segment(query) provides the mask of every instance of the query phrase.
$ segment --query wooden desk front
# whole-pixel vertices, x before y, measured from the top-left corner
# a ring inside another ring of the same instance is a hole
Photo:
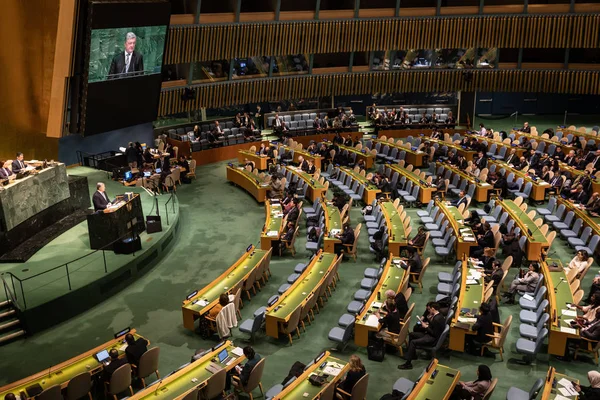
[[[318,295],[320,287],[325,281],[328,275],[335,269],[337,264],[341,261],[341,257],[337,257],[335,254],[327,253],[320,251],[312,260],[300,276],[285,293],[280,296],[277,302],[268,308],[265,315],[266,334],[274,338],[279,338],[280,326],[286,323],[294,311],[305,305],[310,294]]]
[[[557,373],[554,367],[550,367],[548,372],[544,386],[542,391],[542,395],[541,399],[546,400],[555,400],[560,393],[557,389],[557,384],[559,380],[565,379],[572,382],[579,384],[579,380],[575,378],[562,374]]]
[[[260,155],[255,152],[252,152],[248,150],[239,150],[238,155],[238,161],[241,165],[245,164],[246,160],[254,162],[257,169],[262,171],[267,169],[267,164],[269,157],[265,155],[264,157]]]
[[[406,247],[408,244],[408,239],[404,228],[404,224],[400,217],[397,209],[391,201],[382,201],[380,204],[386,223],[388,230],[388,249],[389,253],[399,255],[401,247]]]
[[[326,190],[325,186],[316,180],[315,180],[313,176],[305,172],[298,168],[294,167],[287,166],[286,169],[290,171],[300,179],[304,181],[306,185],[308,185],[307,196],[311,201],[313,204],[318,197],[324,197]]]
[[[547,146],[554,144],[557,147],[561,147],[564,153],[568,154],[570,150],[576,150],[576,148],[570,145],[566,145],[556,141],[552,141],[551,139],[541,138],[543,137],[530,134],[515,130],[511,130],[511,134],[515,134],[515,138],[517,139],[521,137],[525,137],[529,140],[534,140],[539,143],[540,142],[545,142]]]
[[[350,153],[354,153],[358,156],[356,158],[356,162],[357,162],[362,159],[364,161],[365,165],[365,169],[371,169],[375,161],[375,157],[369,153],[364,153],[361,151],[356,149],[356,148],[344,146],[341,145],[339,146],[341,150],[346,150]]]
[[[113,349],[117,349],[120,357],[125,357],[125,351],[120,349],[124,344],[124,335],[107,342],[50,368],[0,388],[0,398],[4,398],[8,393],[12,393],[19,399],[19,392],[26,392],[26,388],[38,384],[45,390],[55,385],[59,385],[63,390],[67,387],[70,380],[82,373],[89,372],[93,375],[103,371],[103,365],[94,356],[103,350],[109,351]],[[128,333],[132,333],[136,339],[143,337],[137,333],[134,328]]]
[[[436,143],[440,146],[447,146],[449,150],[451,149],[455,151],[457,155],[462,155],[466,161],[473,161],[474,157],[477,152],[468,148],[466,149],[459,145],[440,139],[436,139],[424,137],[422,141],[427,141],[431,143]]]
[[[482,274],[477,283],[467,284],[467,278],[470,274],[470,268],[475,268],[471,262],[463,259],[461,270],[461,287],[459,295],[459,299],[456,311],[450,325],[450,331],[449,348],[455,351],[464,352],[465,340],[465,335],[474,334],[471,330],[460,328],[456,325],[459,321],[459,317],[463,317],[467,311],[476,316],[483,301],[484,293],[484,279]]]
[[[419,167],[423,166],[423,159],[427,154],[422,151],[418,150],[414,151],[411,147],[406,147],[402,145],[391,142],[376,139],[372,141],[375,143],[381,143],[381,148],[387,145],[389,147],[398,149],[398,153],[404,150],[405,154],[405,158],[404,159],[407,165],[412,165],[415,167]]]
[[[340,170],[351,176],[353,180],[357,181],[361,184],[365,186],[365,189],[363,193],[363,201],[368,205],[372,203],[372,202],[381,191],[377,187],[377,186],[370,182],[366,177],[361,175],[357,173],[352,169],[347,167],[340,167]]]
[[[293,162],[299,163],[299,157],[301,156],[307,161],[311,160],[316,169],[322,169],[322,160],[325,158],[318,154],[311,154],[304,150],[291,149],[289,146],[281,145],[278,148],[280,154],[282,154],[283,150],[288,149],[286,150],[293,151]]]
[[[271,250],[256,249],[253,245],[250,250],[244,253],[237,261],[218,277],[192,297],[183,301],[182,311],[183,315],[183,323],[185,328],[193,331],[195,328],[195,320],[207,313],[216,305],[221,294],[228,292],[250,277],[254,270],[258,269],[264,263],[270,263],[271,254]]]
[[[464,219],[462,215],[456,207],[448,205],[444,202],[440,200],[436,200],[436,204],[439,208],[441,212],[445,214],[450,226],[453,230],[456,237],[456,259],[463,259],[469,256],[470,248],[478,245],[477,241],[473,233],[472,229],[464,224]]]
[[[505,143],[502,141],[496,140],[492,138],[484,137],[473,134],[466,134],[463,136],[470,138],[474,138],[480,143],[486,142],[489,150],[494,143],[499,147],[504,147],[507,149],[505,154],[505,158],[509,156],[511,152],[514,148],[516,157],[520,157],[524,154],[524,149],[516,146],[512,146],[512,144]]]
[[[386,299],[385,291],[389,290],[393,290],[397,293],[401,292],[408,283],[409,274],[405,270],[400,267],[400,258],[394,258],[392,253],[385,266],[382,274],[378,283],[373,290],[372,294],[367,300],[363,309],[356,317],[354,338],[356,346],[367,347],[368,343],[368,337],[370,332],[378,332],[381,328],[380,324],[368,324],[369,317],[381,308],[373,306],[376,302],[384,304]]]
[[[324,214],[325,230],[324,245],[324,251],[328,253],[335,253],[335,244],[341,243],[340,239],[336,238],[332,231],[333,230],[339,231],[341,233],[342,229],[342,225],[341,216],[339,209],[333,204],[327,203],[323,208]]]
[[[284,222],[283,209],[280,202],[272,203],[272,201],[266,201],[265,204],[266,219],[264,228],[261,234],[261,250],[268,250],[272,248],[274,241],[279,241],[284,227]]]
[[[532,190],[530,194],[530,199],[537,201],[543,202],[545,199],[546,191],[551,187],[549,183],[544,181],[540,179],[534,180],[523,171],[514,168],[510,166],[504,162],[492,160],[490,159],[488,163],[491,165],[495,164],[498,168],[503,168],[509,172],[506,173],[514,173],[516,179],[521,178],[523,179],[525,183],[530,182],[532,183]]]
[[[259,178],[242,167],[233,167],[227,166],[227,180],[243,188],[252,195],[259,202],[265,202],[267,195],[267,191],[271,189],[270,185],[257,182]]]
[[[492,185],[486,182],[477,182],[475,178],[469,175],[463,171],[452,165],[447,163],[441,163],[437,162],[436,165],[437,167],[442,166],[447,170],[451,170],[454,175],[459,175],[462,179],[466,179],[469,184],[475,184],[476,186],[473,200],[477,202],[487,202],[489,197],[489,192],[493,189]]]
[[[527,237],[527,248],[526,252],[527,260],[537,261],[540,257],[541,251],[549,247],[549,244],[546,238],[539,228],[528,215],[515,204],[513,200],[506,200],[506,199],[496,203],[501,205],[504,211],[508,212],[509,218],[514,220],[516,224],[520,227],[521,233]]]
[[[576,328],[575,334],[561,331],[561,328],[569,329],[572,327],[565,320],[574,320],[575,318],[563,314],[563,310],[568,310],[567,304],[573,304],[573,297],[565,271],[560,260],[554,260],[548,259],[541,262],[541,272],[544,276],[546,285],[549,304],[550,324],[548,343],[548,353],[552,355],[564,356],[567,342],[567,339],[579,339],[579,332]],[[549,266],[554,264],[555,262],[561,269],[558,271],[551,271]]]
[[[332,385],[336,385],[345,375],[351,366],[347,362],[332,356],[330,352],[326,351],[323,357],[306,369],[299,377],[286,387],[278,394],[273,397],[272,400],[280,400],[284,399],[288,400],[307,399],[319,399],[323,392]],[[324,369],[328,366],[334,364],[342,367],[340,372],[335,376],[330,376],[326,384],[319,386],[314,386],[309,381],[310,375],[322,374]],[[327,365],[321,368],[322,363],[327,363]]]
[[[224,341],[220,346],[216,347],[208,353],[199,359],[186,365],[177,371],[145,388],[129,398],[131,400],[151,399],[178,400],[185,398],[191,392],[197,388],[204,388],[213,374],[206,369],[211,363],[229,371],[246,359],[243,354],[239,357],[231,352],[236,348],[231,341]],[[219,363],[217,356],[223,349],[227,349],[228,355],[235,358],[228,364]]]
[[[439,364],[437,359],[432,360],[432,364],[417,383],[413,390],[407,398],[407,400],[448,400],[460,378],[460,370],[458,370],[445,366]],[[434,371],[437,371],[436,376],[432,377]]]
[[[382,136],[398,138],[406,138],[410,136],[417,137],[422,134],[426,136],[430,136],[432,132],[432,129],[422,129],[416,128],[412,129],[406,128],[408,129],[397,128],[399,129],[390,129],[378,130],[378,136],[381,137]],[[462,129],[446,128],[441,127],[438,129],[442,129],[444,133],[446,133],[452,136],[456,133],[463,135],[466,131],[466,129]]]
[[[414,186],[415,185],[421,186],[420,187],[418,199],[421,204],[426,204],[430,202],[433,197],[433,193],[438,190],[433,186],[425,185],[421,183],[422,179],[418,175],[411,171],[405,169],[396,164],[388,164],[385,168],[390,168],[392,171],[397,172],[401,175],[412,181]]]

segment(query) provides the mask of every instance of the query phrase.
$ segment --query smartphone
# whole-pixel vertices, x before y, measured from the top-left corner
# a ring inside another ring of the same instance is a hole
[[[437,376],[438,372],[437,368],[436,370],[434,370],[431,376],[432,380],[433,379]]]

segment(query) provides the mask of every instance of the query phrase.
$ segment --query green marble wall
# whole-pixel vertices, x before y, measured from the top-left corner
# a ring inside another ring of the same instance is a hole
[[[91,34],[89,71],[88,83],[106,80],[107,75],[113,58],[116,54],[123,51],[126,33],[133,32],[137,37],[136,48],[135,52],[140,52],[143,56],[145,73],[160,73],[161,71],[165,40],[167,26],[137,27],[133,28],[129,27],[123,28],[99,29],[93,30]]]

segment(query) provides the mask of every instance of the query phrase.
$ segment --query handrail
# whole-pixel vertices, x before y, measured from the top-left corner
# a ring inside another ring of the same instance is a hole
[[[64,267],[66,271],[69,290],[72,290],[71,279],[68,265],[102,251],[103,255],[104,272],[108,274],[105,252],[107,249],[115,243],[122,240],[127,237],[133,234],[130,232],[107,244],[106,245],[87,254],[79,257],[57,266],[38,273],[23,279],[18,277],[9,271],[0,274],[8,297],[9,292],[14,298],[14,304],[18,306],[19,310],[23,311],[27,309],[26,297],[23,282],[33,279]],[[19,283],[23,305],[17,303],[16,289],[14,283],[15,278]],[[10,276],[13,288],[12,293],[5,280],[4,275]]]
[[[175,204],[177,200],[177,197],[175,192],[173,191],[169,199],[165,204],[165,212],[167,220],[167,225],[169,225],[169,219],[168,206],[171,201],[173,201],[172,206],[172,211],[174,214],[175,210]]]
[[[0,274],[0,278],[4,287],[5,295],[7,300],[11,302],[14,307],[19,311],[22,311],[23,307],[19,304],[18,299],[16,295],[16,293],[12,292],[15,291],[14,285],[14,281],[12,278],[15,276],[11,273],[7,273],[11,275],[11,282],[13,287],[12,291],[6,280],[3,272],[3,274]]]

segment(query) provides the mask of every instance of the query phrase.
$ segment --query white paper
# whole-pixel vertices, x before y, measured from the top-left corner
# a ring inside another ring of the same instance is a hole
[[[326,375],[337,376],[341,371],[341,369],[335,368],[331,366],[327,366],[323,371],[323,373],[328,374]]]
[[[565,316],[575,317],[577,316],[577,312],[573,310],[571,310],[563,309],[562,311],[561,309],[561,314]]]
[[[575,335],[577,332],[577,330],[572,328],[565,327],[561,327],[560,330],[562,332],[571,334]]]
[[[279,231],[268,231],[266,235],[266,236],[270,237],[274,237],[278,236]]]
[[[469,317],[459,317],[458,320],[459,322],[466,323],[475,323],[477,320],[477,318]]]
[[[373,302],[372,305],[372,307],[376,308],[380,308],[381,307],[383,303],[379,302]]]
[[[231,350],[232,355],[233,354],[239,357],[243,355],[243,349],[241,347],[237,347]]]
[[[484,187],[491,186],[489,183],[481,183],[481,186]]]
[[[534,297],[532,295],[528,294],[524,294],[523,297],[525,299],[530,301],[534,300]]]
[[[468,285],[474,285],[479,283],[475,280],[467,280],[466,283]]]
[[[564,388],[558,388],[559,392],[564,396],[568,397],[577,396],[578,394],[574,389]]]
[[[570,399],[559,394],[558,393],[554,399],[555,400],[570,400]]]
[[[379,321],[376,315],[372,314],[371,314],[364,323],[368,326],[374,327],[378,327],[379,325]]]
[[[565,378],[561,378],[557,383],[562,386],[566,388],[571,388],[573,387],[572,382]]]
[[[194,304],[197,304],[203,307],[209,304],[209,302],[202,299],[199,299],[195,301]]]
[[[576,320],[573,319],[567,319],[562,321],[569,325],[572,325],[570,324]]]
[[[124,344],[123,345],[119,347],[119,351],[124,352],[128,346],[128,344],[126,343]]]
[[[462,239],[466,242],[475,242],[475,238],[473,237],[465,237]]]

